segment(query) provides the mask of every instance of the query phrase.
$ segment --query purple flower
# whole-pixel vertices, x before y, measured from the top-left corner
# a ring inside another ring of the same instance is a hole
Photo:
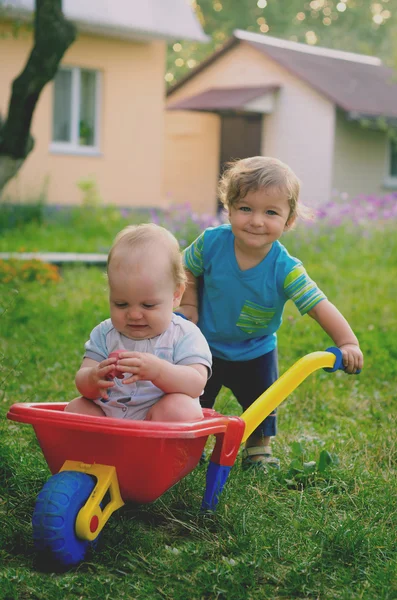
[[[150,220],[151,222],[156,224],[160,224],[160,220],[159,215],[156,209],[151,209],[150,212]]]
[[[363,228],[370,223],[372,228],[378,222],[380,224],[386,220],[396,219],[397,215],[397,192],[390,193],[386,195],[378,195],[374,194],[366,195],[361,194],[355,197],[351,198],[345,193],[337,193],[333,190],[331,198],[328,202],[317,208],[316,213],[317,221],[321,221],[326,225],[333,227],[338,227],[345,223],[354,226]]]

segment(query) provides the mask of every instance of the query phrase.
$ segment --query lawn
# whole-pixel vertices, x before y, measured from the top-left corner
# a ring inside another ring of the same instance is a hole
[[[292,254],[301,258],[310,274],[349,320],[361,342],[366,364],[360,376],[318,372],[309,377],[279,408],[279,433],[274,442],[274,451],[281,461],[281,472],[268,475],[242,471],[238,458],[215,514],[201,514],[199,509],[204,486],[206,465],[199,467],[151,505],[127,505],[114,514],[104,529],[96,551],[81,565],[67,573],[50,573],[36,559],[31,534],[31,517],[37,495],[50,474],[31,427],[6,420],[7,409],[15,402],[65,401],[76,395],[74,376],[82,357],[84,343],[93,326],[108,315],[105,274],[100,268],[63,267],[60,280],[46,283],[20,279],[0,284],[1,393],[0,399],[0,599],[125,599],[257,600],[289,598],[391,600],[397,597],[396,564],[396,396],[395,391],[397,348],[395,299],[397,295],[395,220],[378,211],[372,216],[366,211],[346,213],[341,223],[342,206],[331,208],[326,218],[311,225],[302,224],[283,240]],[[97,208],[94,215],[87,213],[64,219],[24,224],[3,232],[0,250],[107,251],[117,230],[132,219],[112,209],[112,219]],[[281,373],[306,353],[327,348],[331,341],[309,317],[301,318],[294,307],[288,305],[279,335],[280,369]],[[205,224],[204,220],[187,218],[188,208],[163,216],[184,245]],[[224,389],[215,408],[227,414],[241,414],[232,395]],[[324,470],[318,460],[326,454],[332,462]],[[316,461],[316,470],[305,470],[303,462]],[[154,213],[136,217],[159,219]]]

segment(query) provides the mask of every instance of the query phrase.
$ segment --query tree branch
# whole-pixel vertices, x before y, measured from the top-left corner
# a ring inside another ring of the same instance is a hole
[[[66,20],[62,12],[62,0],[36,0],[36,7],[34,23],[34,45],[25,67],[18,77],[13,81],[11,98],[9,104],[8,115],[3,125],[0,129],[0,160],[4,156],[21,164],[33,147],[33,141],[30,135],[31,122],[38,99],[45,85],[54,78],[63,55],[76,38],[76,31],[74,25]]]

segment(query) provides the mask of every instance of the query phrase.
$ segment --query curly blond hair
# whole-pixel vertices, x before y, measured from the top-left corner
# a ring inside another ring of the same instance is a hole
[[[228,163],[219,183],[218,196],[221,203],[228,210],[246,196],[248,192],[272,187],[276,187],[286,191],[290,208],[288,220],[294,221],[296,217],[310,218],[311,211],[299,201],[300,181],[290,167],[276,158],[258,156],[233,161]]]

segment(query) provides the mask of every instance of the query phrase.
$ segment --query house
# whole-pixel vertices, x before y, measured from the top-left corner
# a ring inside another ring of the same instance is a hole
[[[217,181],[227,161],[252,155],[265,155],[277,157],[290,165],[302,181],[302,200],[311,206],[327,201],[334,189],[352,196],[360,194],[384,194],[397,187],[397,147],[387,134],[382,123],[392,127],[397,125],[397,74],[382,64],[378,58],[307,45],[237,30],[225,45],[173,86],[168,92],[167,105],[165,151],[165,191],[178,202],[190,201],[196,209],[207,212],[215,211]]]
[[[77,184],[83,180],[93,182],[104,202],[124,206],[161,205],[165,200],[162,195],[165,88],[164,76],[167,41],[178,39],[207,40],[187,0],[126,0],[63,0],[63,10],[66,17],[77,25],[78,38],[67,51],[55,79],[44,88],[34,114],[31,132],[35,139],[35,147],[23,165],[18,175],[4,190],[4,197],[25,199],[37,197],[45,187],[49,203],[65,205],[77,204],[83,198]],[[0,0],[0,113],[6,115],[13,80],[23,68],[32,47],[31,23],[34,0]],[[13,36],[12,20],[17,16],[22,24]]]

